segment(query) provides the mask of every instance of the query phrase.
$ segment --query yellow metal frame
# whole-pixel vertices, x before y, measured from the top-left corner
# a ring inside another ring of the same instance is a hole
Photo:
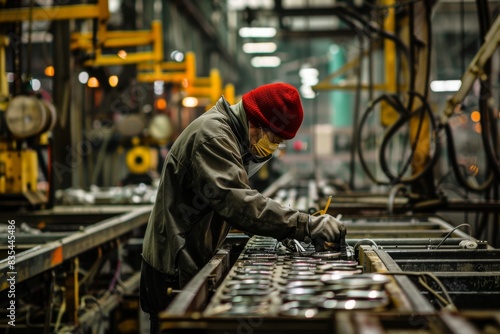
[[[188,96],[199,97],[205,97],[209,98],[211,103],[215,103],[222,94],[222,80],[218,69],[211,69],[209,77],[203,77],[195,78],[192,82],[188,82],[187,86],[185,88],[186,93]]]
[[[181,84],[188,96],[209,98],[211,103],[215,103],[223,93],[228,103],[235,104],[235,90],[234,85],[228,84],[222,89],[222,79],[218,70],[212,68],[209,77],[196,77],[196,58],[194,52],[187,52],[185,56],[184,62],[174,62],[170,61],[166,62],[156,63],[151,62],[138,64],[137,68],[138,70],[137,78],[138,82],[149,82],[160,81]]]
[[[27,21],[40,21],[78,19],[82,19],[97,18],[101,21],[107,21],[109,18],[108,0],[98,0],[97,4],[90,5],[69,5],[46,7],[40,7],[32,8],[26,7],[22,8],[2,9],[0,12],[0,23],[7,23]]]
[[[384,41],[385,76],[386,88],[387,93],[397,93],[396,68],[397,63],[396,54],[396,45],[393,41],[386,38]],[[395,0],[382,0],[382,5],[387,7],[387,13],[384,20],[383,25],[384,30],[394,35],[396,31],[396,17],[394,4],[396,3]],[[395,110],[382,101],[381,106],[380,120],[382,125],[389,126],[396,122],[399,116]]]
[[[9,91],[6,70],[6,48],[8,45],[8,40],[7,36],[0,34],[0,110],[5,111],[7,108],[8,103]]]
[[[146,62],[138,64],[137,68],[138,72],[137,77],[138,82],[148,82],[161,81],[180,84],[187,80],[187,83],[195,81],[196,75],[196,58],[194,52],[187,52],[185,56],[184,62],[175,62],[171,61],[165,62]]]
[[[97,35],[97,45],[94,45],[92,33],[73,33],[71,37],[71,50],[79,50],[94,51],[94,58],[86,61],[83,65],[90,66],[114,66],[150,62],[161,63],[163,56],[163,48],[162,25],[160,21],[153,21],[151,24],[151,30],[127,31],[106,31],[106,23],[101,23]],[[145,46],[152,45],[152,51],[146,51],[130,53],[123,58],[115,54],[103,54],[102,51],[107,48],[114,48],[140,46]]]

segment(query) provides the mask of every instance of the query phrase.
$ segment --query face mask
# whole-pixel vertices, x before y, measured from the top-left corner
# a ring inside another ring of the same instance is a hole
[[[277,149],[278,149],[279,145],[278,143],[274,143],[270,141],[266,133],[264,133],[257,143],[253,144],[252,143],[253,148],[257,154],[257,155],[261,157],[265,157],[270,155]]]

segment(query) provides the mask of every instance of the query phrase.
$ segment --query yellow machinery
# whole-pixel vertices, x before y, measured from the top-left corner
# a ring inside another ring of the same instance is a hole
[[[0,137],[0,199],[0,206],[15,208],[19,206],[40,206],[48,203],[48,194],[40,191],[38,187],[38,171],[39,165],[37,149],[48,145],[48,133],[54,126],[57,118],[55,108],[50,102],[42,100],[34,96],[21,95],[11,98],[8,90],[5,61],[5,49],[7,45],[7,39],[2,36],[0,47],[0,124],[4,124]],[[50,171],[47,167],[47,173],[46,177],[50,178]],[[46,180],[49,185],[50,180]]]
[[[8,37],[0,34],[0,124],[2,124],[0,138],[0,206],[18,210],[19,206],[40,207],[52,205],[50,198],[52,187],[50,159],[51,150],[48,150],[48,165],[40,164],[41,149],[49,146],[49,133],[56,123],[57,114],[53,105],[34,96],[24,95],[10,96],[6,72],[6,48],[8,44]],[[100,22],[105,22],[109,19],[108,0],[98,0],[96,4],[63,5],[59,6],[40,7],[4,8],[0,9],[0,23],[10,23],[39,20],[59,20],[95,18]],[[40,166],[44,166],[49,191],[42,192],[38,184]]]
[[[40,206],[48,203],[48,194],[38,190],[38,169],[39,165],[37,149],[48,146],[48,132],[55,126],[56,116],[55,109],[49,102],[41,100],[33,96],[19,95],[10,100],[6,107],[4,114],[4,120],[7,130],[0,139],[0,190],[1,206],[17,207],[22,206]],[[48,172],[46,183],[50,185],[50,169],[46,168]]]

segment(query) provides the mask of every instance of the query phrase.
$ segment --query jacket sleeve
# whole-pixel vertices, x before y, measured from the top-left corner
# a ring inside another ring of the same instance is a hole
[[[228,137],[220,136],[209,139],[193,151],[192,165],[193,184],[198,187],[197,191],[205,197],[211,208],[227,221],[232,227],[248,233],[273,237],[277,239],[293,238],[302,241],[307,235],[307,224],[309,215],[290,208],[283,207],[277,202],[264,196],[257,191],[249,187],[247,174],[241,160],[237,144]]]

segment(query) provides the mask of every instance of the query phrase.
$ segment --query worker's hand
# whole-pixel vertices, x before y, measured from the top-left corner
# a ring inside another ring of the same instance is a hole
[[[326,214],[316,217],[310,215],[310,221],[308,224],[308,230],[309,236],[315,246],[316,251],[337,250],[335,251],[340,251],[341,240],[345,239],[346,229],[342,222],[331,215]]]

